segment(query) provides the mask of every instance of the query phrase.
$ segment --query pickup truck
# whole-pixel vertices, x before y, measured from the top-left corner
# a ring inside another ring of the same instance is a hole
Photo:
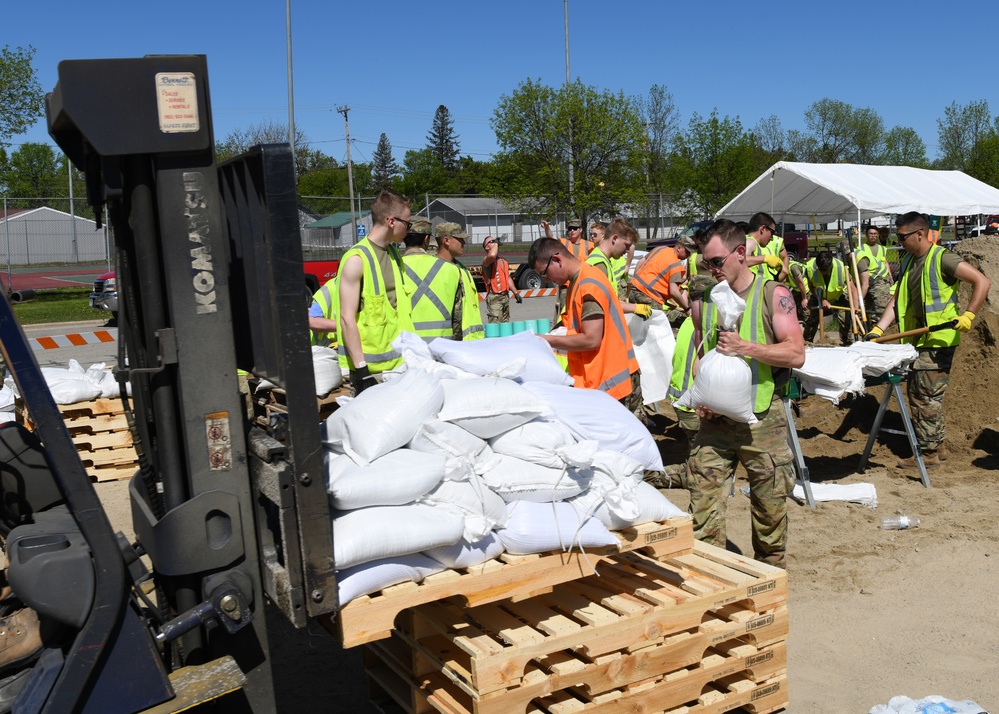
[[[117,320],[118,306],[117,278],[116,272],[112,271],[101,274],[95,279],[92,292],[89,296],[89,306],[94,309],[108,311],[112,314],[112,320]],[[318,289],[337,274],[340,262],[339,258],[331,260],[315,260],[303,262],[305,289],[309,302]]]

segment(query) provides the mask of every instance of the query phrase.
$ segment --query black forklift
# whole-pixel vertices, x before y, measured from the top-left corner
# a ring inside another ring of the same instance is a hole
[[[259,146],[222,165],[215,164],[206,58],[195,55],[61,62],[56,89],[46,97],[49,133],[86,178],[87,200],[99,217],[106,205],[114,231],[119,285],[119,355],[116,373],[140,465],[129,483],[135,543],[113,531],[7,299],[0,301],[0,338],[4,357],[35,428],[12,424],[0,428],[0,530],[6,542],[8,579],[17,598],[53,631],[13,701],[14,712],[173,712],[207,703],[216,711],[276,712],[264,612],[265,601],[277,607],[296,628],[312,618],[336,614],[338,603],[308,325],[301,292],[302,259],[292,152],[287,144]],[[263,427],[249,420],[238,370],[267,379],[285,389],[288,415]]]

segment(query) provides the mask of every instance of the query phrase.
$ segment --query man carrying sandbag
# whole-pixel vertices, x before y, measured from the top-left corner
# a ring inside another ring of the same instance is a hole
[[[568,352],[569,373],[577,387],[602,390],[621,402],[633,412],[640,413],[642,406],[639,368],[630,334],[616,292],[604,270],[585,263],[571,254],[560,242],[551,238],[543,238],[533,242],[527,261],[542,277],[559,285],[567,285],[566,321],[567,335],[541,335],[553,348]]]
[[[726,486],[740,462],[747,469],[750,487],[752,536],[755,559],[785,568],[787,529],[786,498],[795,481],[792,457],[787,441],[787,424],[777,391],[789,377],[789,369],[803,366],[805,353],[802,333],[796,317],[794,300],[786,286],[756,275],[746,264],[746,233],[734,222],[722,219],[711,226],[703,251],[703,260],[714,278],[725,280],[734,292],[746,302],[746,312],[739,318],[736,331],[717,331],[710,288],[692,307],[696,345],[703,342],[701,354],[713,348],[722,354],[744,357],[752,370],[753,409],[757,422],[751,425],[717,415],[701,405],[696,408],[702,421],[687,465],[695,538],[724,548],[726,544]]]

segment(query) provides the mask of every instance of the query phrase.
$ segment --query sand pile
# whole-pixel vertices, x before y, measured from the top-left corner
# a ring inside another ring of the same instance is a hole
[[[948,442],[956,449],[976,447],[994,453],[999,450],[999,348],[996,343],[999,336],[999,236],[982,236],[961,241],[954,250],[993,281],[987,301],[978,314],[970,332],[962,336],[962,342],[957,351],[945,402]],[[960,310],[966,309],[971,295],[970,286],[964,285],[960,294]]]

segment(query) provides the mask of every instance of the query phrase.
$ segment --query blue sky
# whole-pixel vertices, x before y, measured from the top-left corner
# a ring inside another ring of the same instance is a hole
[[[969,0],[953,3],[854,1],[832,3],[778,0],[765,3],[646,0],[569,0],[571,75],[596,88],[645,95],[653,84],[664,84],[673,95],[684,127],[693,113],[738,116],[747,129],[773,112],[786,128],[804,129],[804,110],[826,96],[878,111],[888,128],[898,125],[914,127],[935,156],[938,122],[948,104],[987,99],[995,77],[982,32],[995,16],[995,1]],[[556,86],[565,80],[563,0],[439,0],[435,2],[331,2],[291,0],[296,125],[316,148],[340,160],[345,159],[344,122],[336,107],[348,104],[354,161],[368,161],[382,132],[387,134],[400,164],[406,149],[424,147],[436,106],[446,104],[454,118],[462,152],[485,160],[497,147],[489,121],[501,95],[510,93],[528,77]],[[3,45],[34,45],[37,74],[45,92],[55,87],[59,60],[178,53],[207,54],[216,138],[264,121],[288,122],[285,0],[212,0],[176,5],[118,0],[67,4],[10,1],[4,11]],[[50,141],[43,120],[13,142]]]

